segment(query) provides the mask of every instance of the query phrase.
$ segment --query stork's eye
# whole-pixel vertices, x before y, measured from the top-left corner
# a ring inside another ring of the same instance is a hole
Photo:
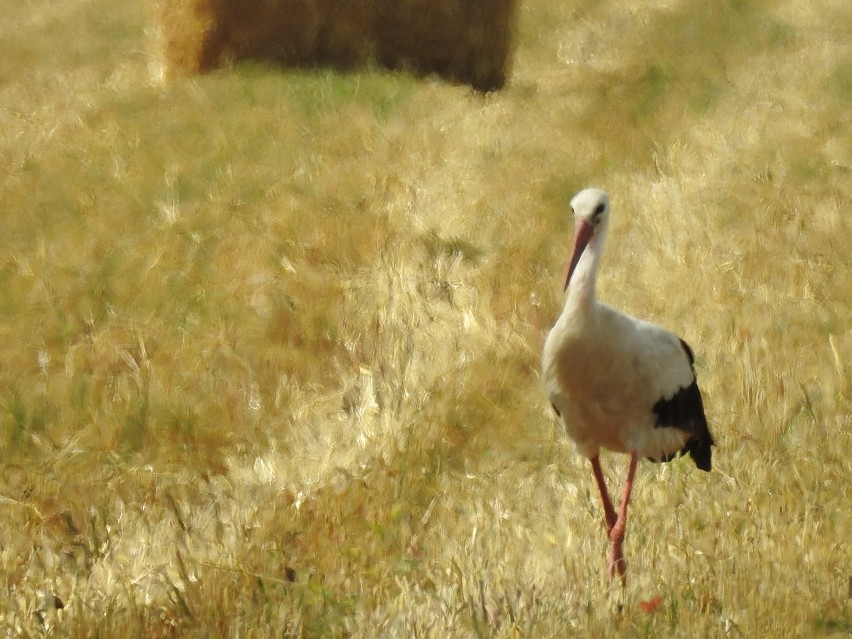
[[[596,208],[594,211],[594,215],[595,217],[599,217],[604,211],[606,207],[605,203],[600,203]]]

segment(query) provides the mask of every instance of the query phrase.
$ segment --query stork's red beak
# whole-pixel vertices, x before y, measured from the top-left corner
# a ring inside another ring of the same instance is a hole
[[[594,232],[595,227],[586,220],[578,220],[576,223],[572,256],[567,269],[563,290],[567,290],[574,271],[584,251]]]

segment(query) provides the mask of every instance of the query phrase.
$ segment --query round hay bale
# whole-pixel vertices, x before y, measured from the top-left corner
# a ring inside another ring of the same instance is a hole
[[[160,55],[167,79],[208,71],[248,59],[266,60],[287,66],[333,65],[345,69],[358,68],[372,61],[392,69],[404,69],[420,75],[434,73],[452,81],[467,83],[484,92],[502,88],[507,78],[514,30],[516,0],[253,0],[156,0]]]

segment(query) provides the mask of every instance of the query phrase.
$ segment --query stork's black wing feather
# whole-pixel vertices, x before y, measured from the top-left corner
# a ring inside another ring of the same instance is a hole
[[[685,341],[681,340],[681,344],[689,361],[693,374],[692,384],[681,388],[671,397],[658,400],[652,409],[656,417],[656,427],[673,427],[684,431],[692,435],[681,450],[680,454],[689,453],[700,470],[711,471],[712,446],[715,442],[709,430],[704,412],[702,398],[694,373],[694,356],[692,350]],[[662,460],[667,461],[674,456]]]

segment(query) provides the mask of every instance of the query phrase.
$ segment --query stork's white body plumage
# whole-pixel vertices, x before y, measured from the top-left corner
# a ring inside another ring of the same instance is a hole
[[[574,249],[565,282],[567,294],[563,311],[545,341],[542,363],[544,385],[554,408],[561,417],[567,435],[574,443],[579,453],[590,459],[604,506],[607,529],[612,545],[609,557],[610,573],[617,571],[624,578],[626,568],[621,549],[626,523],[626,513],[638,457],[648,457],[657,461],[668,461],[678,453],[688,452],[701,470],[710,470],[712,437],[708,430],[693,366],[694,358],[689,346],[674,334],[654,324],[625,315],[595,299],[595,279],[609,220],[609,199],[605,192],[595,189],[584,189],[572,199],[571,206],[576,218]],[[601,448],[631,454],[631,461],[620,507],[617,514],[609,498],[598,458]]]
[[[546,389],[552,403],[561,414],[566,432],[581,455],[591,459],[603,448],[622,453],[637,451],[640,456],[662,461],[682,449],[689,436],[684,431],[674,427],[657,427],[653,406],[659,398],[671,398],[682,388],[688,388],[695,380],[691,365],[680,341],[675,335],[653,324],[627,316],[603,304],[596,304],[585,314],[563,312],[545,342],[544,375]]]

